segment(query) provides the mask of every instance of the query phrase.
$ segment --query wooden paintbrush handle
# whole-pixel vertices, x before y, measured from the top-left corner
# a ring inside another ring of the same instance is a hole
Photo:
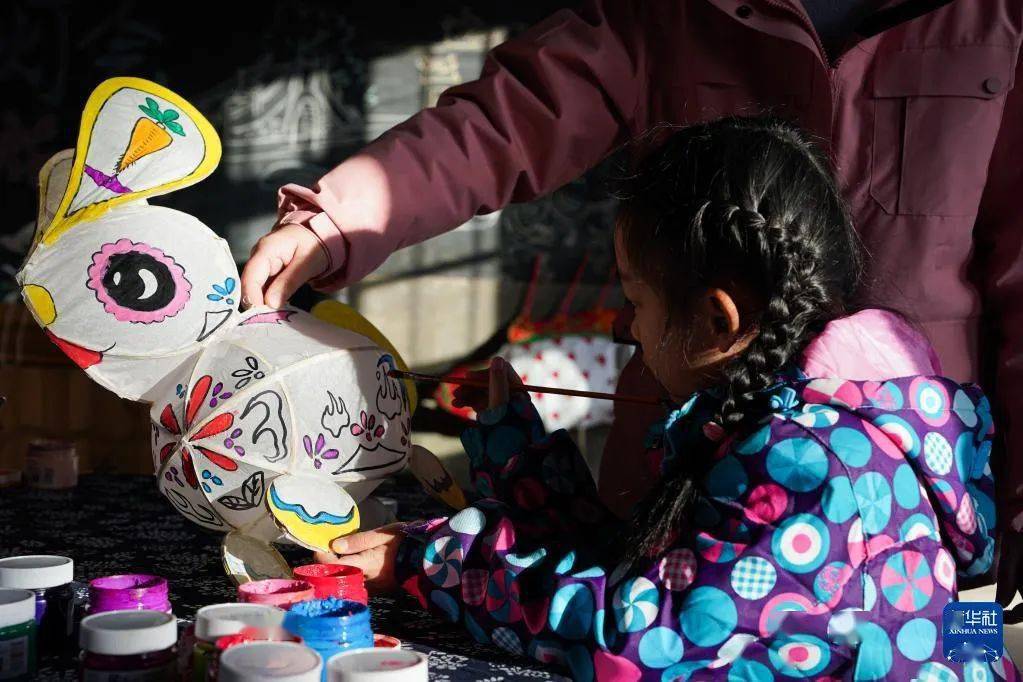
[[[661,405],[662,401],[653,397],[595,392],[525,384],[521,388],[530,392],[552,394],[651,405]],[[439,376],[396,370],[389,370],[388,375],[394,378],[408,379],[419,382],[444,383],[481,388],[487,388],[489,384],[484,380],[480,380],[467,377],[445,376]]]

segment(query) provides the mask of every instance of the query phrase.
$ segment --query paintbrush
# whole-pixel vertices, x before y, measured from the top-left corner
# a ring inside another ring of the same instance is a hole
[[[662,405],[662,400],[652,397],[578,390],[524,384],[520,388],[529,392],[553,394],[649,405]],[[488,388],[488,381],[467,377],[430,375],[393,369],[388,371],[388,377],[413,380],[417,382],[438,383],[447,383],[484,389]]]

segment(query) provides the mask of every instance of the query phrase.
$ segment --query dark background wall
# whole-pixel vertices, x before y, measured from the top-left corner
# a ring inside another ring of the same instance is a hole
[[[19,265],[24,241],[11,237],[34,219],[36,170],[55,151],[73,145],[80,109],[94,85],[114,75],[137,75],[155,80],[186,96],[212,120],[224,139],[225,159],[216,174],[196,189],[156,200],[195,214],[231,241],[241,262],[253,241],[271,226],[276,188],[285,181],[311,182],[365,142],[429,103],[447,86],[476,76],[487,48],[570,2],[555,0],[523,0],[512,4],[490,0],[433,0],[426,2],[293,0],[289,2],[218,3],[189,0],[77,2],[66,0],[30,0],[6,3],[0,9],[0,86],[7,95],[0,101],[0,204],[5,208],[3,268],[9,276]],[[383,277],[415,277],[418,271],[443,272],[450,262],[454,277],[462,272],[458,266],[499,255],[501,275],[513,283],[526,279],[535,253],[549,254],[542,276],[556,283],[570,279],[584,251],[590,255],[585,281],[601,283],[609,265],[605,173],[598,172],[533,205],[511,208],[482,226],[491,236],[449,235],[440,247],[397,255],[379,274]],[[514,296],[501,298],[502,316],[514,311]],[[13,282],[6,276],[2,290],[9,291]]]

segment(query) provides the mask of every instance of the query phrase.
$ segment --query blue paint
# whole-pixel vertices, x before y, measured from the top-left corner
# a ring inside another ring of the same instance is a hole
[[[370,616],[368,607],[358,602],[333,598],[298,603],[292,606],[285,616],[282,627],[290,633],[301,638],[304,644],[319,653],[325,662],[338,653],[352,649],[371,648],[375,645],[370,625]],[[327,670],[325,664],[322,679],[326,680]]]
[[[340,516],[329,513],[325,511],[320,512],[315,515],[310,515],[300,503],[288,503],[281,501],[275,489],[271,486],[270,491],[271,499],[275,507],[283,510],[292,512],[299,516],[302,521],[312,525],[330,524],[335,525],[340,525],[350,522],[354,516],[354,507],[346,516]]]

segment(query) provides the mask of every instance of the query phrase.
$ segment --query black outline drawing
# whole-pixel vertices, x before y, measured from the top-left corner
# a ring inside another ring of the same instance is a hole
[[[261,505],[265,491],[264,471],[260,470],[252,474],[241,486],[241,496],[227,495],[218,498],[218,502],[229,509],[236,511],[244,511],[255,508]]]
[[[203,525],[207,525],[219,528],[226,526],[224,522],[211,508],[200,505],[194,504],[183,495],[177,491],[170,488],[163,488],[164,496],[184,515]],[[209,516],[201,515],[197,510],[208,512]]]
[[[335,438],[339,438],[346,428],[350,426],[351,422],[351,417],[347,410],[343,400],[338,396],[327,390],[328,402],[321,415],[321,425]]]
[[[273,445],[276,453],[273,457],[264,455],[263,458],[270,462],[277,462],[288,457],[288,434],[287,425],[284,415],[284,401],[280,394],[272,390],[265,390],[251,398],[239,417],[239,421],[243,420],[257,407],[265,408],[266,413],[256,428],[252,429],[250,433],[251,441],[255,446],[263,435],[269,433],[273,440]],[[263,400],[264,396],[272,396],[276,402],[275,406]],[[276,416],[275,423],[270,426],[266,425]],[[273,429],[279,427],[280,433]]]

